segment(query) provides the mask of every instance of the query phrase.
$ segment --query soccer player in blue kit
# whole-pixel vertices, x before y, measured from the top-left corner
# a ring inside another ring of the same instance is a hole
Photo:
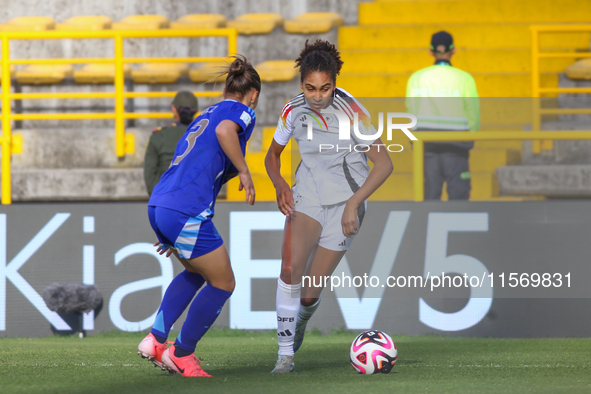
[[[163,369],[189,377],[210,377],[201,367],[194,354],[197,343],[215,321],[235,287],[235,281],[228,253],[212,221],[216,198],[223,184],[238,174],[240,181],[239,189],[246,191],[246,202],[253,206],[255,199],[255,192],[252,179],[244,157],[247,142],[252,133],[256,119],[254,110],[258,102],[261,84],[259,75],[246,58],[238,55],[228,68],[224,91],[225,100],[208,108],[190,125],[178,144],[170,167],[163,175],[154,189],[148,204],[149,220],[159,240],[158,252],[167,254],[174,253],[185,267],[184,271],[174,278],[166,291],[151,331],[138,345],[138,353]],[[174,344],[167,349],[166,342],[170,328],[190,304],[188,315]],[[205,287],[197,294],[206,281]]]

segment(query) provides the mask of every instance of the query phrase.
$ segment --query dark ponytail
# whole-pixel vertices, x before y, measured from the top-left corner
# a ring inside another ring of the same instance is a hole
[[[343,64],[339,52],[334,44],[318,39],[314,43],[310,43],[306,40],[304,48],[295,62],[297,67],[300,67],[301,80],[302,82],[308,73],[315,71],[325,72],[329,74],[334,82],[336,82],[336,78],[339,74]]]
[[[225,86],[226,94],[236,95],[243,98],[252,88],[260,92],[261,90],[261,83],[259,75],[250,62],[243,55],[236,55],[234,60],[230,65],[227,71],[222,74],[227,74]]]

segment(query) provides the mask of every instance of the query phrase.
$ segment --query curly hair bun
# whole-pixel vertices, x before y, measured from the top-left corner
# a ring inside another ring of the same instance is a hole
[[[333,81],[336,81],[336,76],[340,74],[343,63],[341,59],[340,54],[335,45],[329,42],[318,39],[314,42],[309,44],[309,40],[306,40],[304,48],[295,62],[297,67],[300,67],[301,80],[303,81],[307,74],[314,71],[326,72],[332,77]]]

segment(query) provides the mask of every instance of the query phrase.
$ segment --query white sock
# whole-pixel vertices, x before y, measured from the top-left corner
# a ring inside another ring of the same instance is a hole
[[[279,278],[278,283],[276,301],[277,319],[278,329],[277,329],[279,349],[278,355],[294,356],[293,346],[296,322],[300,306],[300,302],[301,284],[293,285],[286,284]]]
[[[297,322],[298,325],[302,323],[306,324],[307,322],[312,316],[316,311],[320,303],[321,299],[320,297],[315,303],[309,306],[307,306],[301,305],[299,310]]]

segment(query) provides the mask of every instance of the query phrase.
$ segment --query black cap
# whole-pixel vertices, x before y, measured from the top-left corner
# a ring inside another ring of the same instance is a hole
[[[197,109],[198,106],[197,99],[193,93],[189,91],[179,91],[174,98],[171,104],[177,108],[183,107],[187,107]]]
[[[448,52],[454,48],[453,37],[448,32],[444,31],[440,31],[432,35],[431,40],[431,44],[430,48],[433,52],[440,53],[444,53]],[[443,45],[443,48],[439,47]]]

